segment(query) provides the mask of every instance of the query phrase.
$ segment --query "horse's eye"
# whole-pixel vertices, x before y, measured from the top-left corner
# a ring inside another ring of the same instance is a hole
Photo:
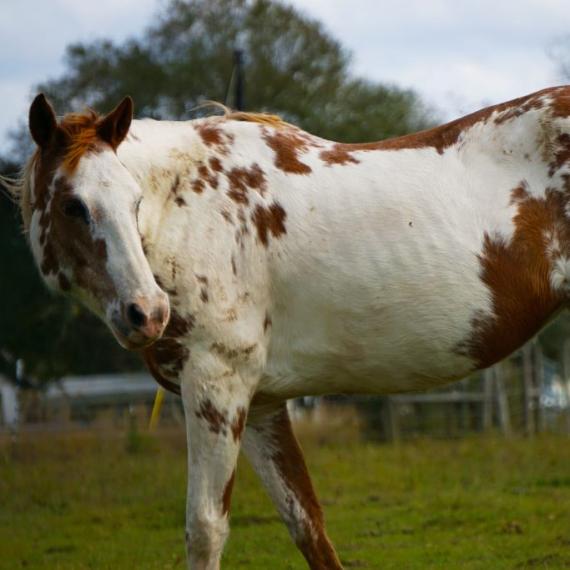
[[[77,198],[68,198],[64,203],[62,208],[64,215],[71,218],[75,218],[87,224],[89,223],[89,212],[86,205],[81,199]]]

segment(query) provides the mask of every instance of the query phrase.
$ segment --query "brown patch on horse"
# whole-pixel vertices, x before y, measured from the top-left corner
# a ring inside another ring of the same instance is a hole
[[[230,426],[234,441],[237,442],[241,439],[242,434],[244,430],[247,417],[247,410],[243,407],[239,407],[233,420]]]
[[[157,382],[170,391],[180,395],[180,386],[170,380],[177,379],[190,355],[189,349],[179,340],[189,335],[194,326],[194,320],[192,316],[184,317],[172,308],[168,324],[161,338],[143,351],[143,357],[150,372]]]
[[[266,248],[269,242],[269,234],[277,238],[286,233],[285,221],[286,217],[286,212],[279,203],[275,202],[266,208],[258,204],[255,209],[252,215],[252,220],[256,226],[259,239]]]
[[[222,499],[221,504],[222,502],[222,513],[225,517],[229,513],[231,505],[231,499],[235,476],[236,471],[234,469],[224,488]]]
[[[197,417],[206,421],[211,432],[218,434],[227,435],[227,428],[228,420],[225,412],[220,412],[209,399],[205,399],[200,405],[200,409],[194,413]]]
[[[287,409],[284,407],[275,415],[271,429],[272,439],[276,450],[271,457],[282,481],[294,496],[305,513],[307,518],[304,531],[301,536],[296,534],[295,538],[298,546],[312,569],[325,570],[343,570],[334,548],[325,533],[323,514],[314,490],[307,470],[302,451],[293,432]]]
[[[561,168],[569,163],[570,163],[570,135],[567,133],[562,133],[557,137],[556,144],[556,149],[554,152],[554,157],[549,165],[549,174],[551,177]]]
[[[214,172],[209,170],[209,168],[203,163],[198,166],[198,173],[200,178],[203,182],[207,184],[213,189],[217,189],[219,183],[218,179],[218,175]]]
[[[220,342],[215,342],[211,344],[211,350],[219,355],[229,359],[244,358],[248,358],[255,349],[257,345],[256,344],[248,345],[243,347],[231,348]]]
[[[245,205],[249,204],[249,199],[247,195],[249,189],[253,189],[263,196],[267,187],[267,182],[264,173],[258,164],[254,163],[249,168],[241,167],[233,167],[227,174],[229,185],[228,196],[237,203]]]
[[[195,193],[199,194],[203,192],[205,188],[205,185],[203,180],[199,179],[196,179],[192,181],[192,189]]]
[[[553,89],[553,99],[550,106],[553,118],[568,118],[570,115],[570,88],[565,86]]]
[[[222,172],[223,169],[222,164],[219,158],[214,156],[215,157],[210,157],[209,161],[209,165],[212,170],[213,171],[218,173]]]
[[[563,193],[547,189],[544,198],[530,196],[523,183],[511,192],[511,201],[519,206],[514,219],[515,229],[512,239],[508,242],[502,237],[485,234],[482,251],[479,255],[481,270],[480,277],[492,293],[493,316],[477,315],[472,319],[472,334],[457,347],[457,352],[473,359],[478,368],[485,368],[503,359],[535,335],[554,313],[561,307],[563,300],[561,294],[553,290],[549,280],[553,262],[547,254],[548,235],[555,236],[562,245],[570,246],[570,229],[567,224],[565,211],[569,200]]]
[[[361,161],[352,156],[345,146],[340,143],[336,143],[331,149],[321,151],[319,158],[328,165],[345,165],[350,163],[357,164]]]
[[[219,124],[208,122],[203,122],[203,123],[196,125],[196,129],[204,144],[209,147],[214,148],[223,155],[229,154],[230,146],[233,142],[234,138],[232,134],[224,131]]]
[[[264,130],[263,137],[267,144],[275,152],[275,166],[284,172],[291,174],[307,175],[312,172],[311,167],[304,163],[299,159],[299,155],[307,151],[309,145],[306,137],[302,135],[293,128],[285,130]]]
[[[47,191],[40,193],[39,199],[34,206],[40,213],[39,225],[40,231],[39,240],[42,247],[42,259],[40,263],[40,270],[44,276],[55,275],[63,291],[69,291],[72,285],[71,281],[104,303],[114,297],[114,285],[107,269],[107,250],[105,240],[100,238],[95,239],[92,234],[90,225],[81,220],[66,216],[64,212],[68,201],[76,199],[73,188],[65,178],[60,177],[53,183],[51,201],[46,198]],[[68,275],[60,277],[61,267],[66,267]]]
[[[224,219],[229,223],[233,224],[233,220],[231,215],[228,211],[224,209],[223,211],[222,209],[220,213]]]
[[[268,332],[267,331],[270,326],[272,326],[272,320],[269,314],[267,313],[266,312],[263,324],[263,328],[264,332]]]

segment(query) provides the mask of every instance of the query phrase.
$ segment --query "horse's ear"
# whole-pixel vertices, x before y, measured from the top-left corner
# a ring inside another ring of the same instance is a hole
[[[35,97],[30,107],[29,114],[29,128],[32,136],[37,145],[42,148],[47,147],[57,129],[57,121],[54,110],[42,92]]]
[[[130,96],[126,96],[117,107],[102,119],[99,123],[97,128],[97,132],[100,138],[111,145],[115,150],[126,136],[128,132],[133,116],[133,101]]]

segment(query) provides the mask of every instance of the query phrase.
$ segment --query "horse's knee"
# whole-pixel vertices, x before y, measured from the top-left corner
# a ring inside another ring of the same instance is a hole
[[[198,515],[192,517],[187,521],[186,534],[186,543],[189,560],[205,562],[207,565],[203,568],[210,568],[209,563],[215,564],[221,554],[224,543],[229,533],[229,528],[227,517],[221,516],[217,516]]]

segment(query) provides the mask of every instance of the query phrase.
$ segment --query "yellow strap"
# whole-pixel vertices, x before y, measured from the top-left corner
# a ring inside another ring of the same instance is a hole
[[[164,397],[164,389],[159,386],[156,393],[152,411],[149,424],[149,430],[153,431],[157,426]]]

